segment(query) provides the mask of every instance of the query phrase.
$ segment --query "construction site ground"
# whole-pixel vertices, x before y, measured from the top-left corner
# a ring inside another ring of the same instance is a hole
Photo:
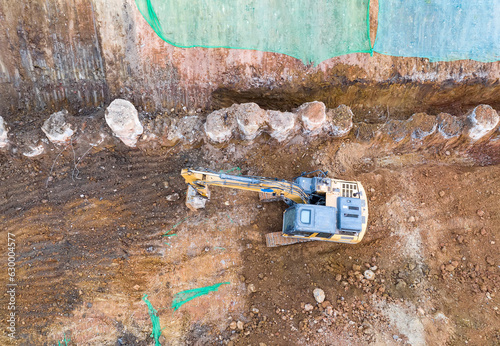
[[[7,254],[7,232],[15,234],[16,243],[17,345],[53,345],[65,339],[76,345],[153,345],[152,324],[144,298],[145,293],[158,313],[162,334],[159,341],[164,345],[498,345],[500,341],[500,252],[500,165],[481,166],[453,152],[440,152],[379,155],[376,150],[356,143],[320,139],[308,140],[298,136],[282,145],[263,136],[250,145],[233,142],[220,148],[202,143],[196,148],[175,147],[151,152],[119,146],[92,149],[76,164],[88,148],[55,148],[51,154],[36,159],[0,154],[0,223],[2,227],[1,253]],[[333,177],[363,182],[369,197],[369,226],[364,240],[356,245],[310,242],[275,248],[265,247],[265,233],[281,231],[282,215],[287,206],[283,202],[261,203],[255,193],[215,188],[205,210],[194,212],[184,206],[186,186],[179,172],[186,167],[230,170],[239,166],[241,173],[291,180],[303,172],[324,169]],[[175,293],[228,281],[216,291],[188,302],[175,311],[170,307]],[[318,305],[312,293],[316,287],[325,291],[326,301]],[[362,278],[368,266],[376,273],[373,282]],[[13,344],[4,327],[0,339],[0,344]],[[0,273],[1,284],[8,283],[7,269]],[[5,307],[9,297],[4,292],[1,303]],[[6,268],[7,256],[2,256],[2,268]]]

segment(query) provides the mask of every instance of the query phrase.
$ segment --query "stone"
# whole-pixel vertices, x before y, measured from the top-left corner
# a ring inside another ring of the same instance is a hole
[[[356,264],[353,264],[352,269],[355,271],[359,271],[361,270],[361,266]]]
[[[396,288],[399,289],[403,289],[407,287],[407,283],[403,280],[399,280],[397,284],[396,283]]]
[[[0,116],[0,149],[7,147],[8,143],[8,131],[5,125],[3,117]]]
[[[375,274],[374,272],[370,270],[366,270],[364,273],[364,276],[366,279],[371,281],[375,279]]]
[[[441,190],[439,193],[440,198],[441,197],[444,197],[445,195],[445,191]]]
[[[41,129],[45,134],[49,140],[51,142],[55,144],[63,144],[69,141],[74,132],[73,131],[70,124],[66,122],[65,118],[68,114],[67,110],[64,110],[51,114],[49,118],[45,121]]]
[[[486,213],[482,210],[477,210],[477,214],[479,217],[483,217],[485,214]]]
[[[235,330],[237,327],[237,323],[236,321],[232,321],[229,326],[229,327],[231,330]]]
[[[389,136],[390,139],[397,143],[398,142],[402,141],[407,135],[406,123],[404,121],[400,120],[389,120],[389,121],[385,123],[381,130],[381,132]]]
[[[208,115],[206,121],[204,125],[204,129],[206,134],[210,140],[216,143],[222,143],[227,141],[232,138],[234,132],[236,128],[236,121],[233,114],[226,109],[217,110]]]
[[[178,193],[173,193],[175,194],[168,195],[166,198],[167,201],[176,201],[180,199],[180,197]]]
[[[206,202],[208,198],[201,196],[197,191],[197,190],[190,185],[188,185],[188,188],[186,196],[186,205],[190,210],[194,211],[205,208]]]
[[[330,316],[333,315],[333,307],[331,306],[327,306],[325,310],[326,314]]]
[[[244,328],[244,323],[242,321],[238,321],[237,323],[237,327],[239,330],[243,330]]]
[[[335,280],[338,282],[342,280],[342,275],[340,274],[336,274]]]
[[[248,287],[248,291],[252,293],[255,293],[256,292],[256,288],[254,284],[249,284]]]
[[[416,113],[411,116],[407,121],[407,127],[410,133],[411,138],[421,140],[435,132],[437,127],[437,123],[436,116],[432,116],[425,113]]]
[[[267,118],[267,114],[265,110],[261,109],[256,103],[246,103],[238,105],[233,105],[231,108],[234,114],[238,128],[242,135],[242,138],[246,140],[252,140],[257,137],[260,133],[263,126],[266,122]]]
[[[446,139],[449,139],[460,136],[464,125],[462,120],[458,118],[447,113],[441,113],[436,116],[437,126],[437,132]]]
[[[353,127],[353,113],[349,106],[343,105],[339,105],[337,108],[328,110],[326,114],[327,122],[327,130],[328,134],[334,137],[340,138],[348,135]]]
[[[322,303],[325,299],[325,293],[322,289],[318,288],[317,288],[313,290],[313,294],[315,299],[317,302],[318,303]]]
[[[414,216],[410,216],[408,219],[408,222],[412,223],[416,221],[415,217]]]
[[[144,129],[138,117],[138,112],[132,103],[126,100],[120,99],[115,99],[107,108],[105,112],[105,118],[106,122],[113,132],[115,136],[119,138],[124,144],[130,147],[135,147],[139,136],[143,133]]]
[[[496,128],[500,121],[500,117],[496,111],[492,107],[488,105],[480,105],[471,110],[466,117],[466,125],[467,133],[472,140],[476,141],[488,134]]]
[[[326,108],[323,102],[314,101],[312,102],[306,103],[300,106],[296,111],[297,116],[302,122],[304,130],[308,133],[318,132],[323,126],[326,120]]]
[[[309,312],[313,310],[314,308],[312,304],[305,304],[304,309],[306,312]]]
[[[36,146],[30,146],[26,152],[23,152],[23,155],[27,157],[34,157],[42,155],[45,151],[45,147],[43,144],[43,143]]]
[[[269,131],[270,136],[276,139],[280,142],[286,139],[293,131],[295,127],[296,121],[296,114],[289,112],[282,112],[278,111],[268,110],[267,113],[267,119]]]
[[[491,256],[487,256],[486,258],[486,262],[490,265],[493,266],[495,265],[495,261],[494,260]]]

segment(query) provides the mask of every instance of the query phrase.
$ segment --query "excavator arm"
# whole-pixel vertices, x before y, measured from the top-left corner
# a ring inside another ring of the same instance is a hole
[[[181,174],[185,180],[191,187],[195,189],[198,194],[206,198],[210,198],[209,186],[217,186],[250,191],[269,193],[293,202],[303,204],[307,204],[310,197],[298,184],[286,181],[269,178],[249,176],[239,176],[222,173],[217,173],[206,171],[199,171],[191,169],[182,169]]]

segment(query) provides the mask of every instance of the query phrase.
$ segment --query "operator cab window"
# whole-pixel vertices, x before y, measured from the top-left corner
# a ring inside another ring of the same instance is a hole
[[[305,209],[306,210],[301,210],[300,215],[300,222],[304,224],[310,224],[311,222],[311,210]]]

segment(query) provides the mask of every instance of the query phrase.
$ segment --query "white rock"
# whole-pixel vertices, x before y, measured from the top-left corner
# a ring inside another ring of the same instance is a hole
[[[5,148],[8,144],[8,131],[6,127],[5,126],[3,117],[0,116],[0,148]]]
[[[304,128],[306,132],[311,132],[315,133],[319,131],[322,127],[326,120],[326,108],[323,102],[313,101],[302,105],[297,109],[296,113],[301,120]]]
[[[313,292],[314,297],[317,302],[320,303],[324,302],[325,298],[325,294],[323,290],[319,288],[315,288]]]
[[[375,279],[375,274],[374,272],[370,270],[366,270],[364,273],[364,277],[368,280],[370,280],[370,281]]]
[[[65,143],[69,141],[74,132],[71,128],[71,125],[67,123],[65,118],[68,114],[67,110],[63,110],[52,114],[44,123],[41,129],[45,133],[47,137],[52,143],[57,144],[61,144]]]
[[[43,154],[45,150],[45,148],[43,144],[41,144],[35,147],[31,146],[28,148],[31,149],[27,152],[24,152],[23,155],[27,157],[35,157]]]
[[[245,103],[238,105],[234,105],[230,108],[234,115],[239,129],[242,134],[243,139],[252,140],[260,134],[262,126],[263,126],[267,119],[267,115],[266,111],[262,110],[257,104],[253,103]]]
[[[276,139],[280,142],[284,140],[291,134],[295,127],[296,121],[296,114],[289,112],[284,112],[269,110],[267,113],[267,119],[269,127],[269,132],[270,136]]]
[[[467,124],[467,128],[469,137],[474,140],[477,140],[484,136],[496,128],[500,121],[500,117],[496,111],[492,107],[488,105],[479,105],[472,110],[467,116],[466,120]]]
[[[314,309],[313,305],[309,304],[305,304],[304,309],[306,312],[312,311]]]
[[[213,112],[207,116],[206,121],[204,125],[204,129],[206,134],[211,141],[218,143],[222,143],[228,141],[233,135],[233,133],[237,125],[233,115],[226,109],[222,109]]]
[[[115,99],[107,108],[105,114],[105,118],[108,125],[116,136],[126,145],[130,147],[135,147],[139,136],[144,132],[143,127],[139,120],[137,111],[133,104],[126,100],[120,99]]]

